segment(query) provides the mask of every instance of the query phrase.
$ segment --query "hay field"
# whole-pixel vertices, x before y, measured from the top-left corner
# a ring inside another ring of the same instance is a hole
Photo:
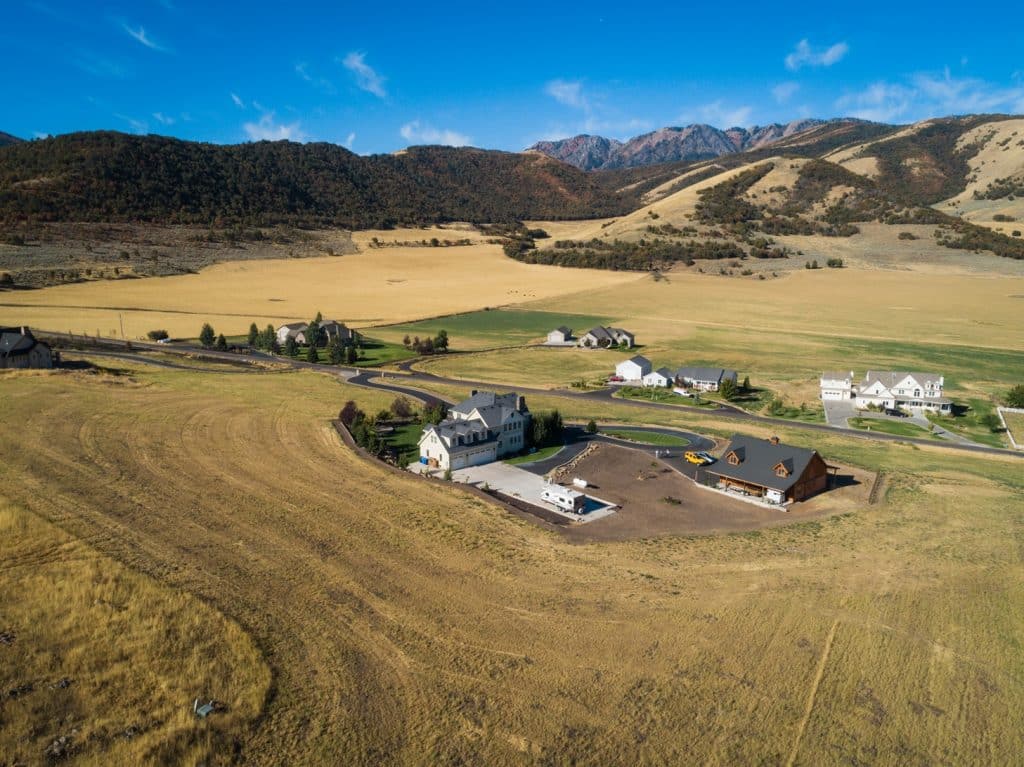
[[[98,552],[95,545],[103,539],[130,533],[97,529],[86,544],[13,502],[0,497],[0,535],[3,539],[3,565],[0,569],[0,630],[11,637],[9,644],[0,644],[0,688],[6,700],[0,705],[0,750],[5,764],[43,764],[47,747],[63,736],[75,764],[92,765],[157,763],[230,764],[234,740],[246,737],[264,702],[270,683],[270,671],[250,638],[236,624],[196,598],[136,572]],[[197,696],[215,697],[229,708],[199,723],[190,707]],[[5,395],[0,420],[8,424],[23,382],[0,382]],[[48,495],[53,489],[46,476],[23,474],[14,478],[30,492]],[[58,493],[51,500],[59,522],[75,511],[74,493]],[[10,444],[0,435],[0,448],[6,455]],[[83,423],[82,437],[88,439],[89,423]]]
[[[245,376],[139,368],[115,385],[81,375],[3,378],[0,405],[1,433],[0,474],[12,500],[178,591],[196,594],[240,622],[253,635],[274,672],[274,686],[258,726],[241,742],[239,760],[253,764],[504,764],[825,763],[829,762],[1008,764],[1019,756],[1019,725],[1024,719],[1024,689],[1018,647],[1024,624],[1024,578],[1015,536],[1024,519],[1018,463],[825,437],[826,456],[871,468],[885,465],[890,489],[882,503],[825,521],[741,535],[576,546],[461,492],[365,464],[344,448],[325,420],[353,395],[375,411],[381,397],[313,373]]]
[[[479,244],[461,247],[386,247],[341,257],[254,261],[217,264],[196,274],[139,280],[91,282],[0,295],[0,324],[24,324],[43,329],[120,337],[121,317],[127,338],[141,338],[151,329],[164,328],[174,337],[195,337],[204,321],[227,335],[244,334],[253,320],[261,326],[309,318],[319,310],[324,316],[358,326],[392,323],[564,295],[568,293],[625,284],[637,280],[637,275],[523,264],[505,257],[499,245]]]

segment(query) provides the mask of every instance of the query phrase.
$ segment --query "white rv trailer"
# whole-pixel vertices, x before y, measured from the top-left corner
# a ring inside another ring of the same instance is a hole
[[[541,493],[541,499],[553,504],[564,511],[576,514],[583,514],[586,496],[574,490],[557,485],[552,484],[545,487]]]

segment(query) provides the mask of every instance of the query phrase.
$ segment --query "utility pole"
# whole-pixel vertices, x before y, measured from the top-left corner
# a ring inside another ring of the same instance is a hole
[[[120,312],[119,315],[119,321],[120,323],[121,337],[123,341],[125,338],[124,328],[123,321],[123,316]]]

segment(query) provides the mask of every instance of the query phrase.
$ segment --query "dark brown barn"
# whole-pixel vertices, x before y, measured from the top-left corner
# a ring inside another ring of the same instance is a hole
[[[718,478],[719,486],[732,490],[744,492],[777,503],[803,500],[825,489],[828,485],[828,466],[816,451],[782,444],[775,438],[763,440],[741,435],[734,435],[721,460],[705,469],[707,474]]]

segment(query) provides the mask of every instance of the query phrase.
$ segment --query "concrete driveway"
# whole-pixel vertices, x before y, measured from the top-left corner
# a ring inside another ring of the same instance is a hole
[[[452,471],[452,481],[481,486],[486,484],[488,488],[502,494],[558,514],[566,519],[576,522],[591,522],[615,513],[615,506],[598,498],[587,495],[586,513],[581,516],[565,512],[553,504],[541,500],[541,493],[548,484],[543,477],[499,461],[491,463]]]

